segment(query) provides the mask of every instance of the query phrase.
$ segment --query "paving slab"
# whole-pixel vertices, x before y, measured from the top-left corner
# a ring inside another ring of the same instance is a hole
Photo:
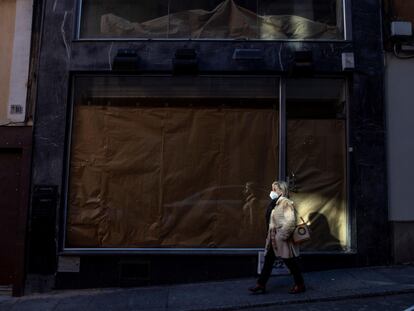
[[[289,295],[288,290],[292,284],[292,278],[288,276],[277,276],[270,279],[267,287],[268,293],[261,295],[253,295],[248,292],[247,288],[255,284],[255,278],[202,283],[120,289],[102,289],[55,291],[45,294],[34,294],[19,298],[0,296],[0,311],[29,311],[33,310],[52,311],[100,311],[109,310],[144,311],[171,311],[232,310],[286,305],[298,303],[341,300],[359,297],[375,297],[400,293],[414,293],[414,266],[393,266],[391,267],[375,267],[312,272],[304,274],[307,286],[307,292],[297,295]]]

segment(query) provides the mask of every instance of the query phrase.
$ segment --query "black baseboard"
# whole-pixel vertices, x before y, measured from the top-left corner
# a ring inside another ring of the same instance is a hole
[[[250,277],[255,278],[257,274],[257,255],[234,256],[208,256],[204,255],[190,256],[177,255],[147,256],[132,255],[126,256],[114,255],[110,256],[81,256],[80,273],[56,273],[56,289],[72,289],[106,287],[129,287],[173,284],[212,281]],[[310,271],[357,267],[357,257],[353,254],[304,254],[299,261],[304,272]]]

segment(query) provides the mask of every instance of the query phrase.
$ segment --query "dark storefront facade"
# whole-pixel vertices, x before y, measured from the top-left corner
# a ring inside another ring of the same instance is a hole
[[[257,268],[257,253],[263,247],[265,231],[264,216],[270,184],[277,179],[287,180],[299,213],[310,222],[314,238],[302,246],[305,270],[389,263],[383,94],[383,56],[381,50],[380,5],[366,1],[230,1],[83,1],[44,2],[44,8],[34,140],[32,212],[29,263],[29,273],[56,274],[56,287],[120,286],[206,280],[254,275]],[[384,238],[378,239],[378,230],[384,232]]]

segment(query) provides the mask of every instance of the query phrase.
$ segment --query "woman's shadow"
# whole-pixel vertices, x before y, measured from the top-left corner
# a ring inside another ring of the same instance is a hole
[[[338,251],[343,250],[339,240],[334,236],[332,235],[330,227],[327,219],[325,215],[318,212],[314,212],[309,215],[308,219],[310,224],[309,226],[311,235],[311,239],[303,244],[303,248],[310,249],[315,249],[325,251]]]

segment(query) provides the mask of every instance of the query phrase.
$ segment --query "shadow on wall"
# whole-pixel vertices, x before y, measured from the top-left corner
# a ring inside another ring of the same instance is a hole
[[[309,227],[310,227],[312,238],[310,241],[303,243],[303,249],[306,250],[331,251],[342,251],[343,247],[341,246],[340,242],[336,237],[332,235],[330,227],[327,219],[325,215],[318,212],[314,212],[310,214],[308,219],[310,223]]]

